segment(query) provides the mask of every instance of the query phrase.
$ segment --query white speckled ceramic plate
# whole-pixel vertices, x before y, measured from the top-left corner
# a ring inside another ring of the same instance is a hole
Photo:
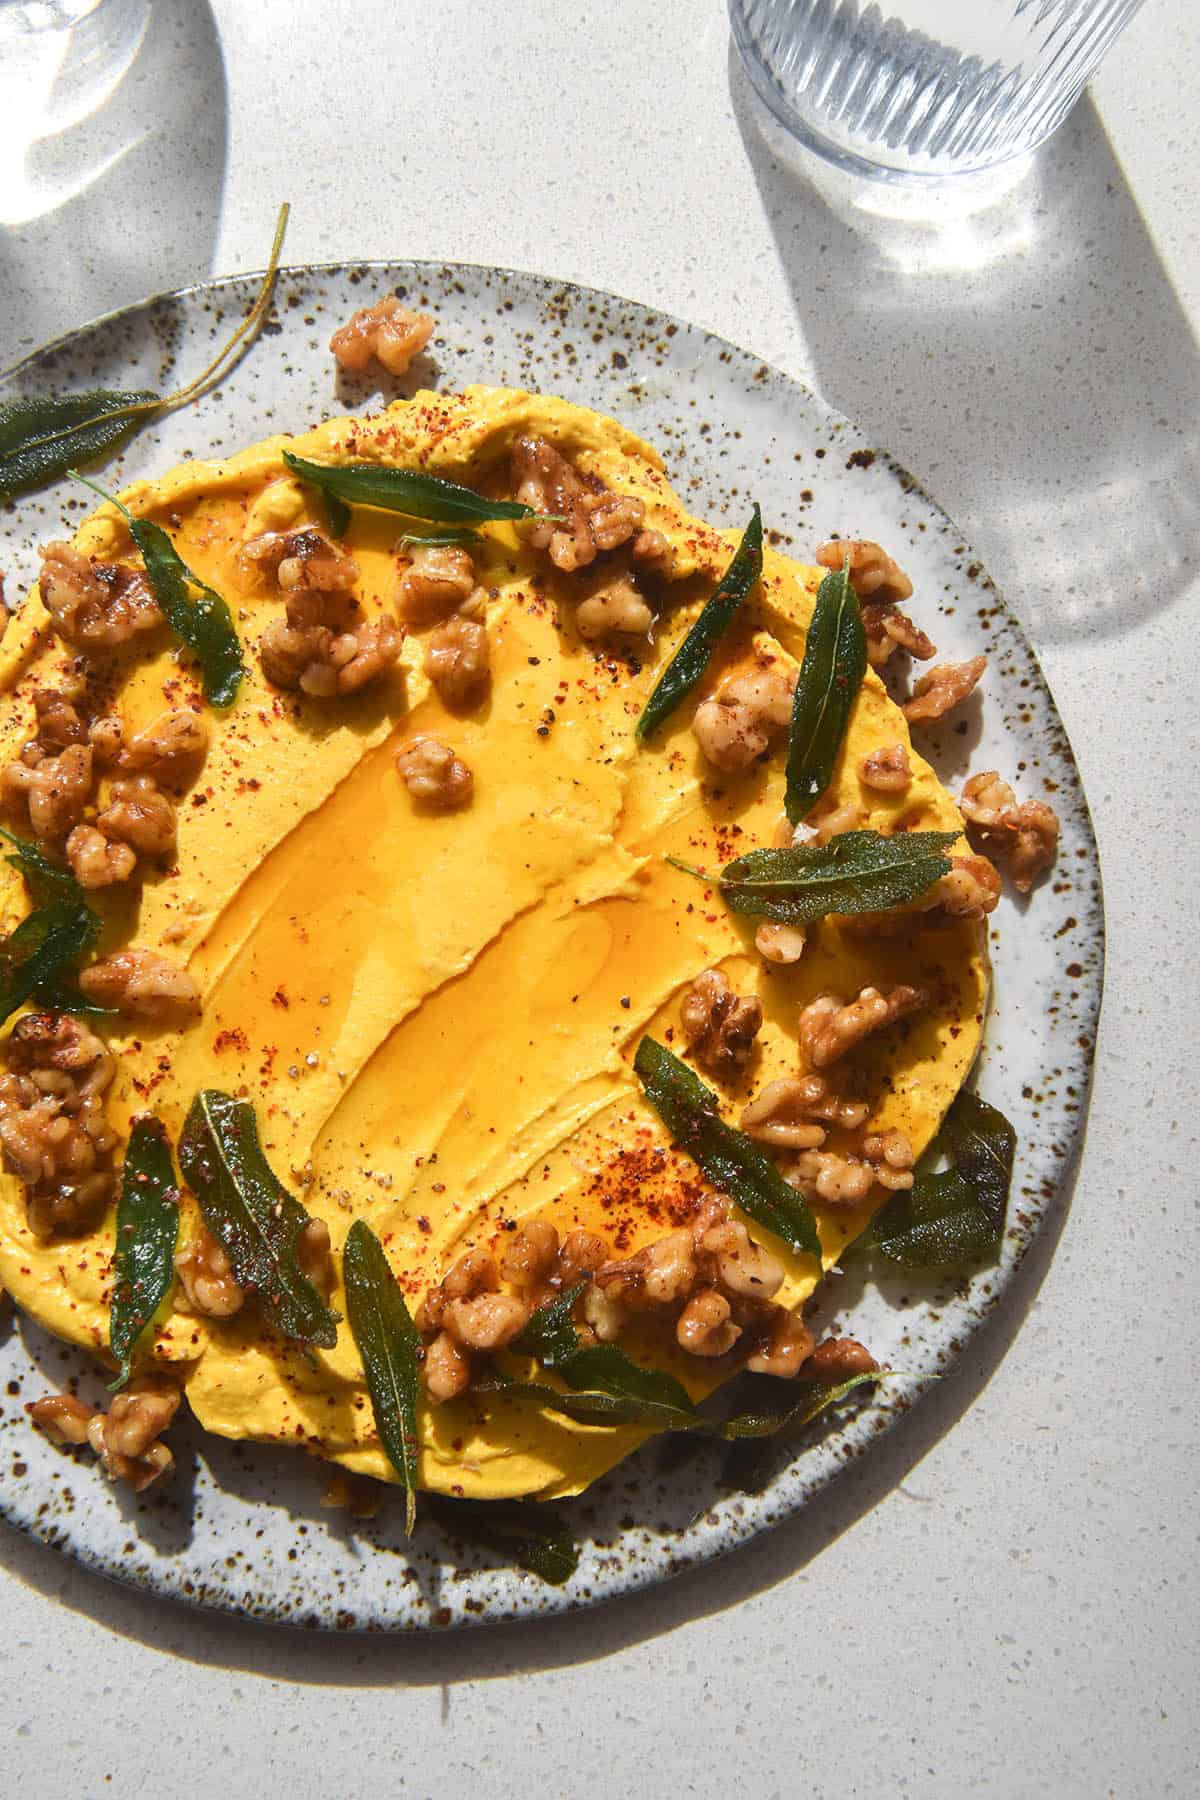
[[[832,1432],[778,1448],[778,1469],[762,1494],[723,1491],[716,1451],[671,1461],[653,1444],[564,1509],[584,1544],[577,1574],[559,1590],[448,1541],[427,1521],[409,1546],[395,1505],[367,1524],[318,1509],[322,1472],[296,1454],[172,1433],[180,1467],[171,1486],[135,1498],[52,1446],[29,1426],[23,1402],[75,1378],[86,1395],[99,1396],[100,1378],[84,1359],[21,1319],[0,1323],[0,1514],[108,1575],[166,1594],[250,1616],[332,1629],[418,1629],[543,1614],[600,1601],[726,1551],[793,1512],[903,1413],[997,1305],[1071,1162],[1084,1118],[1103,967],[1103,914],[1096,846],[1069,744],[1031,648],[956,529],[906,473],[800,385],[707,333],[613,296],[518,273],[455,265],[378,264],[286,270],[264,335],[217,393],[144,429],[106,476],[111,485],[391,398],[418,385],[508,384],[545,390],[618,416],[660,447],[677,491],[708,519],[740,526],[751,494],[798,554],[832,532],[884,541],[914,577],[922,621],[949,660],[989,651],[985,691],[932,738],[932,757],[944,779],[957,785],[968,767],[997,767],[1029,794],[1051,790],[1063,827],[1056,869],[1026,904],[1006,895],[994,917],[995,995],[976,1084],[1016,1125],[1020,1144],[1006,1240],[997,1264],[959,1283],[897,1277],[887,1290],[849,1274],[836,1284],[837,1311],[882,1359],[908,1371]],[[164,391],[198,371],[250,301],[256,283],[244,278],[207,283],[106,317],[30,357],[0,383],[0,399],[101,384]],[[326,346],[331,329],[359,305],[392,290],[438,315],[431,350],[401,384],[338,381]],[[11,596],[22,592],[36,570],[35,546],[78,518],[84,503],[66,483],[0,513]]]

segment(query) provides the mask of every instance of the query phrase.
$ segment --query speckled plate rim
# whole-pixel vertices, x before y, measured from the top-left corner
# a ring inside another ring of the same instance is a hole
[[[83,1567],[139,1591],[260,1622],[334,1631],[410,1632],[551,1616],[581,1610],[664,1581],[732,1551],[798,1511],[866,1448],[898,1423],[995,1312],[1079,1159],[1086,1123],[1104,982],[1105,926],[1101,866],[1091,816],[1067,734],[1036,654],[1018,620],[985,575],[984,584],[1001,613],[1008,643],[1049,712],[1057,737],[1052,760],[1091,865],[1093,895],[1085,904],[1090,962],[1076,998],[1077,1055],[1059,1074],[1074,1077],[1074,1123],[1063,1141],[1052,1146],[1038,1202],[1011,1209],[1005,1242],[995,1264],[968,1277],[977,1304],[959,1320],[949,1350],[936,1352],[936,1365],[874,1391],[876,1397],[784,1462],[764,1492],[730,1506],[715,1484],[711,1508],[674,1535],[670,1557],[619,1568],[619,1558],[606,1558],[587,1591],[551,1588],[514,1573],[515,1603],[410,1619],[339,1614],[330,1607],[299,1617],[274,1610],[269,1596],[250,1605],[247,1596],[198,1589],[189,1581],[137,1572],[81,1538],[22,1510],[7,1490],[0,1490],[0,1519],[43,1543],[63,1550]],[[501,265],[420,260],[347,260],[284,265],[278,272],[278,288],[289,281],[384,276],[395,286],[398,273],[416,286],[457,277],[509,281],[527,290],[640,312],[654,326],[681,332],[797,396],[831,429],[868,448],[860,430],[803,382],[774,368],[737,344],[665,311],[605,290]],[[0,400],[6,388],[94,333],[135,324],[161,307],[256,287],[260,272],[208,278],[112,309],[36,348],[0,372]],[[868,452],[949,537],[965,542],[953,521],[910,472],[883,450]],[[923,1310],[949,1307],[966,1290],[954,1283],[921,1296]],[[511,1572],[468,1556],[454,1559],[454,1567],[502,1578]],[[984,1047],[970,1079],[972,1086],[988,1048],[986,1027]],[[153,420],[138,437],[152,438]],[[805,1478],[789,1481],[805,1463]]]

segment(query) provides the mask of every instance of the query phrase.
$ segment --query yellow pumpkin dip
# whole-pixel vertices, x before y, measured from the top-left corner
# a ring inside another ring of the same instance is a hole
[[[125,518],[105,504],[55,553],[0,648],[0,762],[27,770],[4,781],[10,827],[71,866],[105,924],[83,991],[120,1011],[86,1016],[54,1067],[18,1019],[10,1081],[43,1079],[43,1119],[68,1092],[76,1135],[102,1115],[112,1140],[89,1139],[103,1181],[55,1200],[21,1131],[42,1101],[0,1096],[0,1283],[40,1324],[108,1360],[116,1170],[134,1118],[153,1112],[176,1143],[195,1094],[209,1088],[251,1101],[270,1165],[310,1214],[313,1277],[344,1316],[340,1249],[354,1220],[370,1223],[425,1335],[430,1393],[419,1408],[421,1486],[476,1498],[576,1494],[643,1440],[643,1429],[585,1425],[460,1386],[509,1328],[578,1271],[590,1284],[579,1327],[673,1373],[698,1398],[736,1370],[811,1295],[822,1270],[722,1202],[646,1101],[631,1064],[646,1034],[688,1059],[810,1199],[829,1268],[928,1145],[976,1057],[987,1000],[986,906],[964,861],[941,902],[884,922],[827,916],[802,934],[732,913],[717,890],[666,859],[710,870],[781,837],[788,705],[823,570],[766,549],[762,575],[697,688],[644,744],[634,730],[651,689],[726,569],[739,539],[686,513],[652,448],[615,421],[552,398],[475,386],[268,441],[224,461],[192,461],[121,495],[132,514],[161,524],[190,569],[229,603],[247,671],[231,708],[207,706],[194,663],[156,619]],[[138,1370],[172,1374],[202,1426],[225,1437],[292,1444],[367,1476],[398,1479],[380,1444],[354,1339],[343,1321],[335,1348],[308,1350],[277,1335],[205,1233],[194,1197],[184,1191],[178,1279],[138,1350]],[[869,668],[813,828],[962,832],[961,813],[910,741],[906,719]],[[401,466],[534,506],[558,522],[484,522],[471,543],[421,546],[403,538],[440,529],[356,505],[342,534],[284,452],[318,463]],[[21,873],[4,865],[0,899],[7,930],[31,907]],[[35,780],[75,745],[73,795]]]

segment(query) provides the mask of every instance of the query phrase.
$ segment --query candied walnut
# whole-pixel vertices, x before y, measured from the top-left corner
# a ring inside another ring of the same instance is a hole
[[[803,926],[763,919],[755,930],[755,947],[764,960],[776,965],[791,965],[798,961],[802,955],[807,941],[807,932]]]
[[[904,792],[911,783],[912,775],[907,748],[901,742],[868,754],[860,763],[860,779],[864,785],[874,790],[887,793]]]
[[[906,1134],[896,1128],[885,1132],[867,1134],[862,1141],[862,1157],[874,1168],[876,1182],[890,1191],[908,1190],[912,1188],[914,1155],[911,1143]]]
[[[380,678],[397,662],[403,638],[392,620],[384,617],[365,625],[356,606],[351,628],[338,629],[326,624],[296,624],[292,619],[299,611],[290,598],[287,605],[287,619],[268,622],[258,645],[264,674],[276,686],[303,692],[313,698],[325,699],[345,696]]]
[[[717,1073],[740,1070],[751,1058],[755,1038],[762,1025],[763,1013],[760,1000],[735,995],[722,971],[709,968],[696,977],[682,1003],[680,1017],[689,1048],[703,1065]]]
[[[88,1427],[96,1409],[67,1392],[44,1397],[28,1405],[26,1409],[33,1423],[54,1443],[64,1446],[80,1446],[88,1443]]]
[[[456,1343],[467,1350],[492,1351],[505,1347],[523,1329],[530,1316],[530,1305],[518,1296],[499,1292],[487,1292],[470,1299],[451,1299],[446,1302],[444,1313],[445,1329]]]
[[[555,1267],[559,1249],[558,1231],[547,1220],[532,1219],[508,1239],[500,1263],[501,1273],[518,1288],[535,1289],[547,1282]]]
[[[1001,885],[999,875],[988,859],[980,856],[953,856],[951,871],[938,880],[919,903],[919,910],[940,909],[948,918],[979,918],[994,910],[1000,897]]]
[[[92,562],[63,540],[41,548],[43,565],[39,583],[42,600],[60,637],[83,651],[108,652],[161,625],[163,616],[142,570]]]
[[[683,1299],[694,1285],[696,1268],[694,1243],[691,1231],[677,1230],[646,1246],[628,1259],[607,1263],[595,1272],[595,1280],[609,1299],[639,1308],[655,1308],[669,1306]]]
[[[904,649],[917,660],[930,660],[937,652],[936,645],[902,610],[888,603],[867,603],[861,610],[866,641],[868,662],[876,669],[886,666],[897,649]]]
[[[126,843],[111,843],[95,826],[79,825],[70,834],[65,847],[68,863],[81,886],[91,890],[127,881],[136,869],[136,854]]]
[[[423,1370],[425,1388],[430,1401],[439,1404],[457,1397],[468,1387],[471,1376],[470,1359],[448,1331],[441,1331],[425,1348]]]
[[[35,741],[38,747],[49,755],[57,754],[71,745],[86,744],[89,740],[88,729],[68,694],[56,689],[37,689],[32,696],[36,719]]]
[[[315,527],[302,527],[294,530],[266,532],[242,545],[240,557],[254,572],[273,579],[281,591],[290,594],[349,594],[358,579],[358,566],[353,556],[343,551]]]
[[[89,745],[70,744],[57,754],[44,754],[33,739],[25,745],[20,759],[9,763],[4,770],[4,787],[7,795],[25,802],[33,831],[40,841],[50,844],[61,842],[82,819],[93,789],[93,752]]]
[[[754,1139],[777,1148],[800,1150],[820,1147],[825,1142],[826,1130],[812,1118],[808,1097],[810,1090],[805,1083],[812,1078],[783,1078],[768,1083],[757,1097],[742,1110],[740,1128]]]
[[[99,1005],[115,1008],[120,1013],[160,1023],[176,1023],[197,1015],[200,1010],[200,993],[192,976],[184,969],[157,953],[141,949],[130,949],[96,961],[80,972],[79,987],[86,997]]]
[[[158,782],[178,782],[185,776],[194,772],[203,761],[209,746],[209,728],[203,717],[187,708],[176,708],[168,711],[118,746],[120,768],[131,774],[146,775]],[[97,726],[92,726],[94,744]],[[100,721],[109,726],[113,721]]]
[[[857,1340],[846,1338],[830,1338],[817,1345],[804,1363],[801,1371],[804,1377],[827,1383],[839,1383],[856,1375],[874,1372],[879,1366],[868,1350]]]
[[[399,615],[410,625],[420,627],[445,618],[460,609],[471,597],[475,589],[474,563],[468,550],[459,545],[426,545],[414,544],[409,551],[409,562],[400,579],[397,600]]]
[[[643,535],[644,503],[635,497],[613,494],[597,481],[586,483],[566,458],[545,437],[525,436],[514,442],[511,459],[511,474],[517,500],[539,512],[567,521],[562,525],[540,520],[527,528],[529,540],[536,548],[547,548],[553,564],[567,574],[591,564],[599,553],[612,550],[632,539],[637,543]]]
[[[244,1304],[246,1294],[235,1279],[232,1265],[222,1245],[207,1229],[202,1227],[185,1252],[176,1258],[176,1270],[188,1302],[194,1311],[206,1317],[220,1318],[234,1316]]]
[[[443,1324],[446,1305],[450,1300],[469,1299],[483,1293],[495,1292],[499,1286],[499,1276],[493,1256],[481,1249],[475,1249],[466,1253],[452,1264],[440,1283],[428,1289],[416,1316],[417,1328],[423,1332],[438,1331]]]
[[[556,1276],[563,1287],[571,1287],[581,1279],[592,1274],[607,1261],[607,1249],[601,1237],[581,1229],[576,1229],[565,1236],[559,1250],[556,1265]]]
[[[860,599],[880,598],[897,601],[909,598],[914,590],[911,580],[888,553],[877,543],[867,540],[847,540],[835,539],[819,544],[815,553],[818,565],[833,571],[841,571],[848,556],[850,563],[850,582]]]
[[[654,574],[669,578],[675,567],[674,553],[666,535],[655,529],[642,529],[633,540],[630,551],[632,560]]]
[[[374,357],[392,376],[401,376],[425,348],[437,324],[433,316],[409,310],[392,294],[369,307],[360,309],[330,337],[329,347],[343,370],[357,374],[365,371]]]
[[[93,720],[87,729],[87,739],[92,749],[95,764],[102,769],[110,769],[119,762],[125,741],[124,727],[120,718],[113,714]]]
[[[620,576],[614,581],[596,590],[579,604],[575,613],[575,623],[580,635],[585,641],[592,642],[615,636],[642,638],[648,637],[653,621],[653,614],[645,599],[629,576]]]
[[[27,1219],[31,1234],[41,1241],[87,1234],[96,1226],[112,1200],[115,1192],[115,1178],[110,1170],[98,1170],[92,1174],[56,1182],[45,1182],[29,1186],[27,1194]]]
[[[789,1379],[797,1375],[812,1352],[814,1341],[812,1334],[799,1315],[778,1306],[770,1321],[769,1332],[746,1361],[748,1371]]]
[[[112,1197],[114,1180],[108,1161],[117,1139],[105,1116],[104,1099],[115,1073],[115,1060],[95,1035],[79,1021],[64,1014],[26,1014],[15,1023],[7,1044],[8,1071],[0,1079],[0,1144],[6,1165],[26,1184],[29,1227],[40,1238],[89,1230]]]
[[[794,1079],[798,1082],[795,1102],[802,1110],[803,1116],[848,1130],[855,1130],[864,1123],[870,1108],[865,1102],[848,1097],[833,1088],[827,1076],[812,1071]]]
[[[593,1284],[586,1291],[582,1300],[581,1310],[584,1324],[599,1342],[605,1343],[617,1341],[622,1334],[626,1321],[626,1316],[619,1299],[608,1294],[602,1286]]]
[[[428,639],[424,660],[424,669],[445,704],[450,707],[463,706],[480,697],[488,683],[490,672],[489,642],[485,625],[479,621],[457,616],[436,627]]]
[[[726,1354],[741,1336],[741,1328],[732,1320],[730,1302],[714,1288],[703,1288],[694,1293],[683,1308],[676,1325],[676,1339],[681,1348],[690,1355],[705,1357],[716,1357]]]
[[[829,811],[822,816],[811,821],[814,831],[812,843],[818,845],[828,844],[834,836],[862,828],[863,814],[857,806],[851,803],[846,803]]]
[[[963,813],[970,824],[978,828],[990,846],[1007,854],[1014,883],[1021,892],[1028,892],[1040,872],[1054,861],[1060,827],[1057,815],[1049,804],[1035,799],[1018,804],[1012,788],[993,770],[969,778],[964,787],[961,802]]]
[[[149,775],[135,775],[113,782],[107,803],[97,816],[96,828],[107,840],[124,842],[140,856],[163,856],[173,851],[176,843],[177,820],[175,806]]]
[[[775,1257],[751,1239],[745,1226],[738,1221],[727,1219],[705,1230],[699,1245],[702,1256],[712,1261],[717,1282],[726,1293],[748,1300],[769,1301],[782,1285],[785,1270]]]
[[[326,1300],[332,1291],[335,1279],[331,1249],[331,1239],[328,1227],[322,1220],[310,1218],[299,1234],[296,1244],[297,1259],[302,1272]]]
[[[977,685],[987,665],[987,656],[981,655],[959,664],[939,665],[920,678],[914,688],[913,697],[901,708],[909,722],[935,721],[943,717],[967,698]]]
[[[88,1441],[101,1459],[102,1468],[109,1479],[126,1481],[139,1493],[169,1473],[175,1461],[167,1446],[158,1441],[160,1434],[171,1424],[181,1399],[177,1387],[150,1376],[135,1381],[114,1398],[108,1414],[96,1413],[88,1425]]]
[[[799,1039],[802,1052],[811,1067],[820,1070],[838,1059],[868,1035],[925,1006],[928,999],[924,991],[899,983],[886,997],[875,987],[864,987],[855,1000],[847,1002],[835,993],[822,994],[802,1010],[799,1023]]]
[[[866,1198],[876,1179],[876,1167],[858,1158],[815,1149],[800,1152],[784,1178],[809,1199],[818,1198],[829,1204],[856,1204]]]
[[[411,740],[396,752],[395,765],[414,799],[447,811],[465,805],[472,797],[474,777],[471,770],[443,740],[423,735]]]
[[[760,655],[754,664],[729,676],[712,696],[697,706],[692,728],[705,759],[724,772],[735,773],[746,769],[764,755],[789,725],[796,674],[770,656]]]

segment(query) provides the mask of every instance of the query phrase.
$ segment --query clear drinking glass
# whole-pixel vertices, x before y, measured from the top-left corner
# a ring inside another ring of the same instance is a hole
[[[1112,43],[1144,0],[892,0],[886,8],[853,0],[728,0],[732,30],[748,73],[762,98],[785,127],[810,148],[852,172],[895,181],[935,178],[989,168],[1032,151],[1059,126]]]

